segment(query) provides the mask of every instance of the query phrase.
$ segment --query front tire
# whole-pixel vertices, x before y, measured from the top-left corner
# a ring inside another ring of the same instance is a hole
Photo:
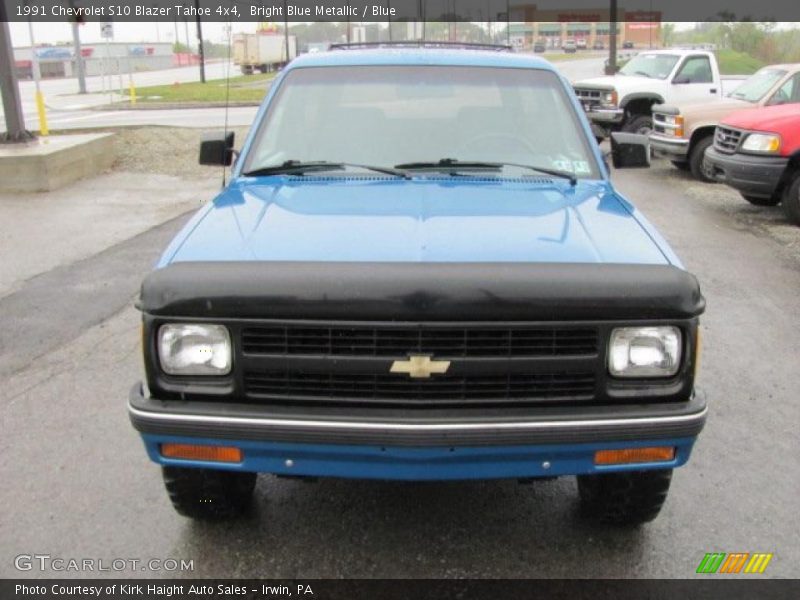
[[[771,197],[763,198],[765,197],[757,197],[741,193],[741,195],[746,201],[755,206],[759,206],[766,207],[775,206],[780,203],[781,199],[778,195]]]
[[[782,206],[787,218],[795,224],[800,226],[800,170],[794,173],[793,178],[789,184],[785,189],[782,198]]]
[[[635,115],[628,120],[622,128],[622,131],[630,133],[649,135],[653,128],[653,121],[651,115]]]
[[[622,472],[606,474],[577,476],[580,498],[581,516],[603,523],[624,526],[633,526],[652,521],[659,513],[667,496],[671,479],[672,469]]]
[[[175,510],[181,515],[195,519],[210,520],[228,519],[239,515],[247,509],[251,501],[257,477],[256,473],[237,472],[209,469],[173,467],[163,467],[162,472],[165,487]]]
[[[690,156],[689,163],[692,174],[697,180],[707,183],[716,183],[710,171],[705,165],[705,152],[713,143],[713,136],[709,135],[697,141],[693,146],[690,152]]]

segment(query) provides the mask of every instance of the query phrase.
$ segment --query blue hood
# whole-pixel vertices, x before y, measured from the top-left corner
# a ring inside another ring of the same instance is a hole
[[[566,182],[531,179],[424,177],[411,180],[383,178],[303,177],[238,178],[190,223],[166,251],[160,264],[188,261],[331,261],[452,262],[552,262],[670,264],[663,252],[635,216],[632,206],[615,194],[608,182],[582,181],[573,189]]]

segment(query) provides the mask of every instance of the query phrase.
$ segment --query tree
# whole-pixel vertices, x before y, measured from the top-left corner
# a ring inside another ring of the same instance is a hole
[[[672,46],[675,35],[675,23],[663,23],[661,29],[661,42],[662,46],[667,47]]]

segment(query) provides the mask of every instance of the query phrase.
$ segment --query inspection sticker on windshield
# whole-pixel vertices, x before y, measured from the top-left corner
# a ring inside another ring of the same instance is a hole
[[[556,168],[562,171],[573,173],[577,175],[582,174],[588,174],[592,172],[588,161],[581,160],[575,161],[565,160],[554,160],[552,163],[554,168]]]

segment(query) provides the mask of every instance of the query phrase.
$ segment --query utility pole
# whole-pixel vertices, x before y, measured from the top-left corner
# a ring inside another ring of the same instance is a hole
[[[289,26],[287,4],[287,0],[284,0],[284,35],[285,57],[285,64],[287,64],[291,59],[289,43]]]
[[[196,23],[197,30],[198,48],[200,72],[200,79],[202,83],[206,82],[203,40],[201,22],[199,0],[195,0],[195,6],[197,10]]]
[[[79,24],[73,20],[72,25],[73,43],[78,82],[79,84],[79,93],[83,95],[87,93],[83,58],[81,48],[79,29]]]
[[[388,38],[389,42],[392,42],[392,32],[391,9],[391,5],[390,0],[387,0],[388,17]]]
[[[617,23],[618,17],[617,4],[617,0],[610,0],[610,13],[609,54],[608,66],[606,70],[606,75],[614,75],[617,70]]]
[[[31,49],[31,68],[35,86],[35,99],[39,121],[39,129],[40,135],[45,136],[49,135],[49,130],[47,122],[46,109],[40,83],[40,66],[36,50],[32,22],[30,18],[28,20],[28,26]]]
[[[7,142],[23,142],[31,140],[34,136],[26,130],[19,92],[9,26],[4,2],[0,2],[0,91],[2,95],[3,107],[6,125],[6,133],[0,136],[0,141]]]

